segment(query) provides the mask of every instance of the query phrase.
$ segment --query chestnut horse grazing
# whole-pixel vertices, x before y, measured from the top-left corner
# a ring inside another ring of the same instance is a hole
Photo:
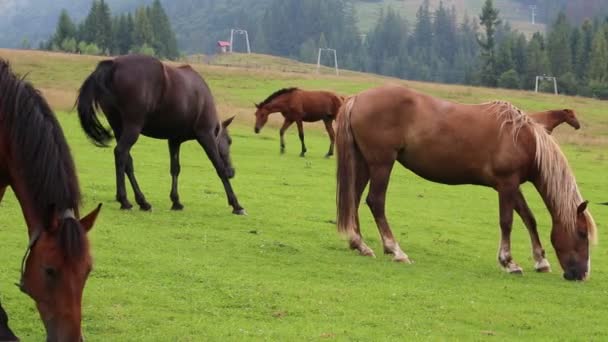
[[[115,156],[117,191],[116,198],[121,204],[121,209],[131,209],[132,205],[127,199],[125,185],[125,172],[133,188],[136,201],[142,210],[150,210],[151,206],[146,200],[136,180],[130,150],[141,134],[152,138],[168,140],[172,184],[170,196],[173,210],[183,209],[178,193],[178,176],[180,172],[179,152],[182,142],[196,139],[206,152],[223,184],[229,203],[233,208],[233,213],[242,215],[246,212],[240,205],[229,181],[235,174],[231,161],[229,150],[232,142],[227,129],[233,118],[220,123],[211,91],[201,76],[189,66],[174,67],[165,65],[155,58],[146,56],[128,55],[100,62],[95,70],[85,81],[81,87],[77,101],[77,105],[81,126],[92,142],[99,146],[107,146],[112,136],[110,131],[101,125],[97,117],[96,109],[103,111],[117,139],[117,145],[114,151]]]
[[[551,270],[536,229],[536,222],[520,190],[520,184],[531,181],[540,194],[553,218],[552,242],[567,280],[586,280],[590,270],[589,242],[596,236],[595,224],[580,194],[574,177],[558,145],[542,126],[536,123],[527,115],[507,102],[496,102],[474,105],[458,104],[431,97],[401,86],[389,85],[364,91],[348,99],[338,116],[337,137],[338,168],[337,175],[338,231],[348,234],[351,247],[364,255],[375,255],[363,241],[359,227],[358,208],[365,186],[370,182],[370,189],[366,201],[374,217],[382,238],[385,253],[393,254],[395,261],[409,262],[408,256],[403,252],[391,231],[385,215],[385,197],[391,171],[395,161],[427,180],[451,185],[472,184],[491,187],[498,191],[501,235],[498,262],[509,273],[523,273],[511,256],[510,237],[514,210],[521,217],[530,233],[535,269],[542,272]]]
[[[34,300],[46,329],[47,341],[78,341],[82,340],[81,321],[82,295],[92,264],[87,234],[91,229],[100,210],[100,206],[84,218],[79,219],[80,192],[74,164],[68,146],[58,122],[44,98],[29,84],[13,74],[7,62],[0,59],[0,196],[10,185],[20,205],[28,228],[29,242],[21,267],[20,289]],[[0,341],[18,340],[8,326],[8,316],[0,305]]]
[[[333,155],[335,137],[332,122],[336,117],[342,102],[342,97],[327,91],[307,91],[296,88],[286,88],[277,91],[269,96],[266,100],[256,105],[257,110],[255,114],[256,118],[255,129],[255,133],[259,133],[262,128],[267,122],[269,114],[277,112],[281,112],[284,117],[284,122],[280,130],[280,142],[281,154],[285,151],[284,133],[294,121],[296,123],[301,143],[301,152],[300,156],[304,157],[307,150],[304,141],[303,122],[315,122],[322,119],[330,139],[330,147],[325,157],[329,157]]]
[[[570,109],[563,109],[561,110],[552,110],[540,112],[529,114],[535,121],[545,127],[546,130],[550,133],[552,133],[553,129],[559,125],[565,122],[572,127],[577,130],[580,128],[580,124],[578,120],[574,111]]]

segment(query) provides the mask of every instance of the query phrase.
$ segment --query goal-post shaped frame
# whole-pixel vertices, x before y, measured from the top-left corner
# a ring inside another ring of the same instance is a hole
[[[339,73],[339,70],[337,58],[337,53],[335,49],[325,48],[319,48],[318,53],[318,55],[316,73],[320,73],[321,61],[321,57],[323,52],[333,53],[334,59],[334,66],[335,72],[338,77]]]
[[[536,94],[538,92],[539,84],[540,81],[551,81],[553,82],[554,90],[554,94],[558,96],[557,81],[556,77],[552,76],[546,76],[542,75],[544,76],[536,76],[535,85],[535,90]]]
[[[249,42],[248,32],[247,30],[239,29],[231,29],[230,39],[230,43],[229,52],[232,53],[233,51],[234,38],[235,34],[240,35],[244,35],[246,40],[247,53],[251,55],[250,40]]]

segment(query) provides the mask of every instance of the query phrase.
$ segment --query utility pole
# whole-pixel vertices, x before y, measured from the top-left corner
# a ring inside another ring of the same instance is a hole
[[[536,13],[535,13],[537,6],[535,5],[530,5],[529,7],[531,11],[532,24],[534,25],[535,23],[535,19]]]

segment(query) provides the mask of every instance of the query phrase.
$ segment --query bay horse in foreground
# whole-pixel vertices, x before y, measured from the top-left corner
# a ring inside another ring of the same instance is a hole
[[[280,149],[281,153],[285,152],[284,132],[295,122],[298,128],[299,138],[301,142],[301,152],[300,156],[304,157],[307,151],[304,140],[303,122],[314,122],[322,120],[330,139],[330,147],[325,157],[333,156],[335,136],[332,123],[335,119],[341,105],[343,98],[331,92],[325,91],[307,91],[296,88],[285,88],[277,91],[260,103],[255,105],[257,109],[255,114],[256,118],[255,128],[254,129],[257,135],[266,123],[270,114],[280,111],[284,118],[284,122],[280,130]]]
[[[408,256],[403,252],[391,231],[385,215],[385,197],[391,171],[395,161],[427,180],[451,185],[470,184],[492,187],[498,192],[501,236],[498,258],[499,263],[508,273],[522,273],[522,269],[511,257],[510,238],[514,210],[518,213],[528,229],[532,243],[532,253],[537,271],[546,272],[551,270],[538,235],[536,221],[525,200],[519,185],[530,180],[543,198],[553,220],[551,239],[567,280],[585,280],[590,272],[589,244],[596,236],[595,224],[580,194],[574,177],[565,158],[556,142],[541,125],[509,103],[498,101],[475,105],[457,104],[432,97],[401,86],[387,85],[362,92],[346,101],[338,116],[337,135],[337,188],[338,230],[348,235],[351,248],[358,250],[361,254],[371,256],[375,254],[363,241],[359,228],[358,208],[365,186],[370,182],[370,189],[366,201],[374,217],[382,238],[385,253],[392,254],[395,261],[409,262]]]
[[[132,205],[127,198],[125,186],[125,172],[132,186],[136,201],[142,210],[150,210],[151,206],[140,189],[134,174],[133,160],[130,151],[140,134],[153,138],[168,140],[172,181],[170,196],[173,210],[183,209],[178,192],[178,176],[180,172],[179,153],[181,144],[186,141],[195,140],[202,146],[223,184],[228,200],[235,214],[245,214],[245,210],[240,205],[229,181],[235,175],[230,156],[230,146],[232,142],[227,129],[233,118],[220,122],[212,94],[208,86],[201,76],[189,66],[172,67],[164,64],[155,58],[147,56],[129,55],[100,62],[94,72],[85,80],[80,89],[77,101],[77,107],[82,128],[93,143],[99,146],[107,146],[112,137],[111,132],[100,123],[97,117],[97,111],[103,111],[117,139],[117,145],[114,150],[117,188],[116,199],[121,205],[121,209],[131,209]]]
[[[47,341],[78,341],[82,340],[81,325],[82,297],[85,284],[92,266],[92,262],[87,234],[92,227],[100,210],[100,206],[84,218],[79,219],[79,208],[81,196],[73,160],[67,143],[57,119],[44,98],[29,84],[13,74],[7,62],[0,58],[0,200],[7,187],[11,187],[21,207],[28,228],[29,242],[21,267],[20,289],[34,300],[46,329]],[[7,314],[0,305],[0,341],[18,340],[9,327]]]

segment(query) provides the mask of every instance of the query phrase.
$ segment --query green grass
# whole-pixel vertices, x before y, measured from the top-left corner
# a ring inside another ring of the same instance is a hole
[[[383,78],[354,74],[347,77],[318,76],[242,69],[196,66],[207,77],[223,111],[241,114],[231,131],[234,141],[232,156],[238,173],[232,184],[249,217],[231,216],[221,184],[202,150],[194,141],[183,145],[180,196],[186,208],[183,212],[170,212],[168,147],[164,141],[141,138],[132,151],[139,183],[153,207],[153,212],[120,211],[114,197],[113,149],[97,149],[86,140],[73,113],[57,113],[68,139],[78,168],[86,213],[101,201],[105,205],[91,236],[95,266],[85,290],[83,328],[88,341],[371,340],[603,340],[608,332],[604,322],[608,314],[608,251],[602,242],[593,250],[593,275],[587,283],[564,282],[549,240],[550,219],[539,197],[529,185],[524,187],[532,210],[536,213],[543,241],[554,270],[551,274],[534,274],[527,232],[519,219],[514,220],[513,255],[527,273],[522,277],[507,275],[497,267],[496,252],[499,234],[496,192],[490,189],[471,186],[452,187],[426,182],[401,167],[395,168],[388,194],[387,213],[398,241],[415,263],[411,265],[395,264],[382,254],[374,259],[356,256],[335,231],[335,159],[323,159],[329,143],[321,128],[306,129],[307,158],[299,158],[299,141],[293,127],[287,135],[287,154],[279,155],[278,133],[273,124],[254,136],[251,121],[251,105],[281,86],[296,85],[308,88],[323,88],[348,93],[387,81]],[[528,110],[570,106],[580,111],[584,129],[575,132],[568,127],[557,128],[559,141],[570,141],[564,148],[602,234],[608,215],[608,207],[597,205],[608,200],[608,157],[606,139],[596,138],[608,135],[607,102],[491,89],[407,83],[417,88],[455,101],[478,102],[496,98],[508,99]],[[42,341],[44,332],[33,302],[11,285],[19,278],[19,263],[27,243],[22,214],[10,191],[0,205],[0,234],[3,242],[0,257],[0,298],[11,319],[13,329],[26,341]],[[95,61],[57,55],[35,65],[22,63],[28,55],[13,54],[16,70],[29,72],[36,84],[64,84],[69,93],[80,80],[62,72],[75,62],[74,70],[92,70]],[[361,207],[362,230],[368,244],[380,254],[382,245],[368,208]]]

